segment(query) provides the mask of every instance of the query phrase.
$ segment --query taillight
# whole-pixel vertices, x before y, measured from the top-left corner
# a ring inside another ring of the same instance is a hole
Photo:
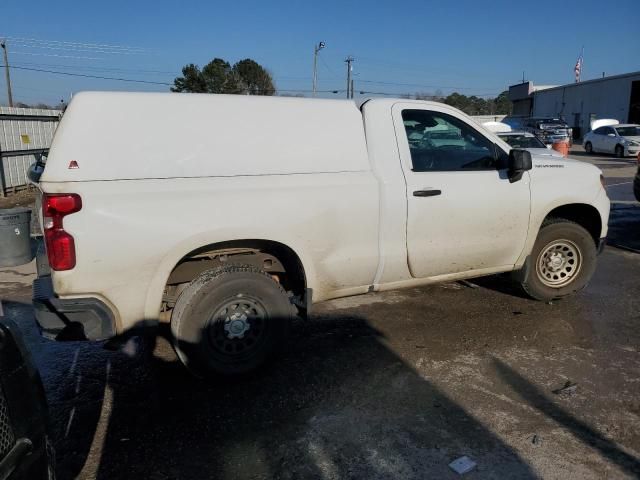
[[[63,229],[63,218],[67,215],[77,212],[82,209],[82,204],[81,197],[76,194],[44,194],[42,202],[43,214],[43,228],[49,263],[52,269],[57,271],[74,269],[76,263],[75,244],[73,237]]]

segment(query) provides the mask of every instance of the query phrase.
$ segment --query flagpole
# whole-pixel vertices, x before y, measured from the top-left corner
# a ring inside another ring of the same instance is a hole
[[[584,46],[582,46],[581,53],[578,58],[578,59],[574,68],[575,82],[576,83],[580,83],[581,79],[583,65],[584,61],[583,57],[584,53]]]

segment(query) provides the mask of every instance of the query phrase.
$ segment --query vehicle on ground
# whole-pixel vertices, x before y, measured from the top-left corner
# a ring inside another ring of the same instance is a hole
[[[34,284],[35,313],[44,335],[60,339],[75,330],[82,339],[100,340],[169,324],[177,356],[198,375],[246,373],[260,365],[283,345],[293,315],[307,316],[313,304],[329,299],[509,272],[531,297],[546,301],[571,295],[587,285],[596,267],[596,256],[604,244],[610,205],[598,168],[583,162],[533,154],[513,148],[458,110],[442,103],[396,99],[368,99],[356,104],[352,101],[221,95],[132,93],[81,93],[74,96],[56,132],[44,169],[35,165],[30,176],[42,193],[42,218],[47,256],[38,260],[39,277]]]
[[[551,156],[559,158],[565,158],[561,153],[547,146],[533,134],[526,132],[513,131],[511,132],[497,133],[498,137],[505,141],[507,143],[513,148],[520,149],[524,149],[535,155],[547,156]]]
[[[589,132],[584,136],[583,143],[586,153],[605,153],[614,154],[620,158],[628,156],[637,156],[640,152],[640,125],[632,124],[613,124],[600,126]]]
[[[21,338],[21,334],[15,323],[2,317],[2,308],[0,304],[0,479],[15,480],[52,480],[54,476],[54,454],[48,442],[47,425],[47,411],[44,391],[40,377]]]
[[[560,158],[565,157],[559,152],[546,145],[534,135],[528,132],[520,131],[514,131],[510,125],[502,122],[486,122],[482,124],[485,128],[494,133],[513,148],[526,150],[533,154],[552,156]]]
[[[559,118],[543,117],[534,117],[523,120],[523,130],[533,134],[546,144],[552,144],[558,142],[565,141],[572,144],[572,130],[565,121]]]

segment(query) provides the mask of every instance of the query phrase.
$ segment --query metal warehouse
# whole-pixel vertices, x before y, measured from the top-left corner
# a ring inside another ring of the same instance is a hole
[[[521,116],[544,117],[559,117],[565,120],[574,130],[574,137],[579,138],[590,129],[590,124],[594,119],[609,118],[617,119],[622,123],[640,123],[640,72],[630,73],[606,77],[559,86],[541,86],[535,87],[531,81],[511,86],[509,90],[509,97],[513,104],[514,115]]]
[[[27,177],[28,168],[35,160],[34,154],[49,148],[62,111],[41,109],[0,107],[0,197],[27,187],[28,182]]]

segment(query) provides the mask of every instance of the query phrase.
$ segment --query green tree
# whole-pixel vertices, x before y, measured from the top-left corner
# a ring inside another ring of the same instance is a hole
[[[512,112],[512,103],[508,97],[508,91],[502,91],[495,100],[496,108],[495,113],[501,115],[510,115]]]
[[[228,62],[220,58],[215,58],[201,69],[196,64],[189,64],[182,68],[182,76],[175,79],[171,91],[178,92],[207,93],[244,94],[257,95],[274,95],[276,90],[271,76],[267,70],[256,62],[250,59],[245,59],[238,62],[232,67]]]
[[[189,64],[182,68],[183,77],[177,77],[174,81],[174,87],[170,88],[172,92],[181,92],[202,93],[207,92],[207,86],[204,78],[198,66],[194,64]]]
[[[233,73],[236,75],[240,82],[242,93],[247,93],[253,95],[273,95],[275,92],[275,87],[271,76],[268,71],[256,62],[250,59],[245,59],[236,63],[233,67]]]
[[[202,69],[202,73],[206,86],[206,91],[210,93],[240,93],[239,90],[238,82],[233,72],[230,64],[224,60],[219,58],[216,58],[208,64]]]
[[[504,91],[498,97],[490,99],[485,99],[475,96],[468,96],[455,92],[444,98],[445,103],[461,110],[469,115],[507,115],[511,113],[511,103],[508,97],[508,92]]]

